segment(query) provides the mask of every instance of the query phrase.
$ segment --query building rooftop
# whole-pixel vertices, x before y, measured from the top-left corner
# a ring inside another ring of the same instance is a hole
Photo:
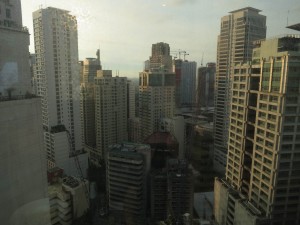
[[[236,10],[228,12],[230,13],[234,13],[242,11],[254,11],[258,13],[262,11],[262,10],[257,9],[252,7],[246,7],[244,8],[243,8]]]
[[[295,30],[300,31],[300,23],[296,23],[298,24],[294,24],[286,27],[287,28]]]
[[[145,143],[150,144],[163,144],[161,143],[168,145],[172,145],[177,144],[177,141],[175,137],[168,132],[156,132],[152,134],[145,140]]]

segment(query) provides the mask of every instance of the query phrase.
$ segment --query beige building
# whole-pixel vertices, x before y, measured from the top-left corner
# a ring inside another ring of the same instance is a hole
[[[95,115],[96,137],[96,150],[93,152],[91,152],[90,158],[93,163],[98,164],[105,158],[106,151],[109,145],[122,142],[128,140],[127,121],[127,77],[112,77],[112,70],[99,70],[95,79]]]
[[[140,77],[139,94],[139,114],[141,126],[141,140],[143,141],[150,135],[154,132],[159,130],[159,124],[162,118],[172,118],[174,114],[175,104],[175,74],[170,72],[158,71],[152,71],[148,72],[141,72],[139,76]]]
[[[277,225],[300,224],[300,205],[299,201],[300,179],[299,167],[300,161],[300,110],[299,106],[300,94],[300,53],[299,49],[300,43],[300,35],[287,36],[271,39],[264,41],[257,41],[251,62],[243,64],[236,64],[233,75],[231,109],[229,132],[228,153],[226,176],[226,180],[230,187],[244,196],[244,198],[260,211],[262,216],[270,220],[268,224]],[[222,221],[227,221],[227,224],[234,224],[241,218],[235,217],[230,220],[229,216],[225,216]],[[216,180],[216,185],[221,182]],[[216,208],[220,207],[219,203]]]
[[[215,85],[215,100],[214,105],[215,109],[214,120],[214,167],[217,172],[225,173],[227,149],[228,133],[230,110],[230,93],[231,82],[230,75],[235,63],[251,60],[253,47],[253,41],[265,38],[266,34],[266,17],[260,14],[260,10],[249,7],[231,11],[229,15],[222,17],[221,22],[220,34],[218,38],[217,59]]]

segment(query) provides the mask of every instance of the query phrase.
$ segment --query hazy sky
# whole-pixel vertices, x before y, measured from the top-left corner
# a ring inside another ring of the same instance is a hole
[[[23,20],[23,25],[29,28],[31,34],[31,42],[30,51],[34,52],[33,40],[32,13],[40,7],[44,8],[50,6],[69,10],[72,14],[77,16],[78,24],[79,52],[79,60],[88,57],[95,57],[96,50],[100,45],[102,66],[106,69],[112,69],[114,74],[117,69],[121,76],[137,77],[139,72],[143,70],[143,62],[148,59],[151,53],[151,44],[159,42],[169,43],[172,51],[184,50],[189,54],[186,59],[197,62],[199,67],[203,53],[203,63],[216,61],[217,38],[220,28],[220,19],[231,11],[249,6],[262,10],[261,14],[267,15],[267,37],[288,33],[298,33],[285,28],[288,16],[289,24],[300,23],[300,0],[22,0]]]

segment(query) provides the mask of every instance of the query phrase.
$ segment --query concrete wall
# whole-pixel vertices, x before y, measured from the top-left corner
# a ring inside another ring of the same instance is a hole
[[[9,224],[8,221],[14,217],[13,214],[18,215],[32,214],[32,220],[36,220],[35,215],[38,216],[38,211],[43,209],[30,206],[25,206],[32,202],[47,198],[46,162],[46,154],[43,145],[43,137],[41,115],[41,107],[39,98],[9,101],[0,101],[0,179],[0,212],[0,218],[1,224]],[[18,214],[18,209],[21,214]],[[24,211],[20,208],[23,207]]]
[[[16,30],[0,27],[0,47],[1,51],[0,58],[0,96],[8,96],[7,89],[13,89],[12,95],[24,95],[28,92],[31,93],[31,77],[29,63],[29,49],[28,51],[29,43],[29,35],[28,31],[24,31]]]
[[[214,211],[215,221],[220,225],[225,225],[226,223],[227,212],[228,196],[228,191],[218,179],[215,179],[214,190]]]

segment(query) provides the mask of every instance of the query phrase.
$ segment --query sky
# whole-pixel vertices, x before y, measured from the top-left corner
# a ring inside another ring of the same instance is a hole
[[[67,10],[77,17],[78,27],[78,38],[79,60],[90,57],[96,57],[95,52],[100,46],[102,65],[103,69],[112,69],[114,74],[119,70],[119,76],[138,77],[139,72],[143,71],[143,62],[150,57],[152,44],[159,42],[164,42],[169,44],[172,52],[185,51],[189,54],[185,58],[190,61],[196,61],[199,68],[202,60],[204,66],[208,62],[216,62],[217,40],[220,29],[221,17],[228,15],[230,11],[250,6],[262,10],[261,14],[267,16],[267,37],[272,37],[283,34],[298,33],[284,27],[288,24],[300,23],[300,0],[294,0],[66,0],[22,0],[23,26],[28,27],[31,34],[30,52],[34,52],[32,20],[32,12],[40,8],[55,7]]]

